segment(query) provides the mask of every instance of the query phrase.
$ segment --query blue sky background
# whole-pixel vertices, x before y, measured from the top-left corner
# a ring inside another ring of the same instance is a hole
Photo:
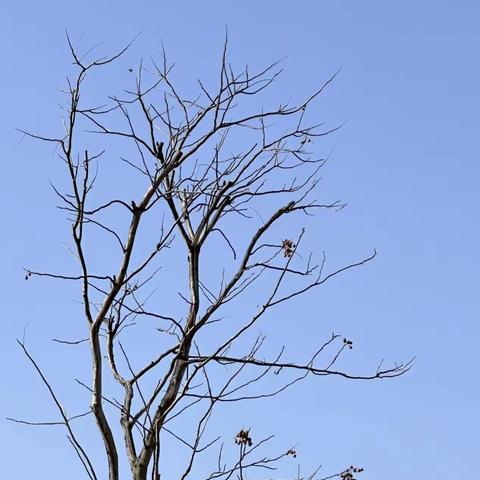
[[[315,108],[319,118],[333,125],[348,120],[344,128],[318,145],[319,152],[335,151],[323,174],[320,197],[348,201],[348,208],[337,214],[319,216],[309,229],[312,244],[328,253],[334,266],[361,257],[375,248],[380,252],[374,263],[334,280],[331,284],[282,311],[283,320],[272,334],[273,342],[288,334],[291,357],[313,348],[312,331],[322,339],[334,331],[350,337],[356,344],[344,366],[353,370],[375,368],[379,360],[398,361],[418,357],[411,373],[396,380],[367,383],[312,379],[271,403],[251,404],[222,413],[226,437],[233,436],[244,423],[259,434],[277,433],[277,446],[298,442],[299,460],[306,468],[322,463],[324,475],[354,463],[366,468],[363,479],[467,479],[478,470],[479,441],[478,277],[480,257],[478,135],[480,69],[478,65],[480,5],[473,1],[322,1],[165,2],[113,1],[2,2],[1,11],[0,48],[2,65],[0,79],[2,185],[0,189],[2,333],[0,343],[2,386],[1,415],[50,420],[56,416],[44,389],[14,343],[28,323],[28,344],[70,406],[82,402],[84,392],[73,386],[71,371],[81,367],[63,361],[65,350],[48,340],[54,336],[81,334],[75,287],[46,282],[24,282],[22,268],[64,267],[68,261],[61,243],[68,240],[68,225],[58,211],[47,178],[61,178],[62,169],[51,147],[24,140],[14,131],[16,127],[55,133],[61,131],[59,104],[66,74],[71,72],[64,30],[87,45],[106,40],[105,50],[115,50],[139,32],[143,32],[122,65],[124,76],[114,69],[101,81],[118,91],[128,79],[127,66],[159,54],[162,39],[169,55],[179,64],[181,83],[198,78],[213,79],[226,23],[230,32],[231,58],[234,64],[260,66],[283,56],[285,73],[271,98],[306,95],[342,66],[341,74]],[[22,427],[0,419],[0,464],[5,478],[84,478],[67,444],[63,430]],[[291,464],[270,477],[283,478],[296,471]],[[75,354],[73,362],[88,361],[86,352]]]

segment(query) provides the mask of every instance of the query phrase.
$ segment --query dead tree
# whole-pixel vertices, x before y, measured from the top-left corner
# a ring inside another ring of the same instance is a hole
[[[353,342],[334,333],[304,360],[288,358],[288,345],[270,359],[261,353],[266,337],[249,337],[253,327],[271,310],[318,287],[341,273],[371,261],[377,253],[329,271],[324,253],[316,263],[311,255],[301,249],[305,234],[301,217],[319,210],[339,210],[343,205],[338,201],[323,203],[314,198],[319,172],[326,160],[312,155],[312,143],[336,130],[306,122],[308,109],[332,81],[334,76],[297,104],[281,103],[273,109],[259,109],[258,100],[280,73],[277,62],[257,72],[235,71],[227,59],[227,41],[224,47],[215,89],[198,81],[198,95],[192,99],[181,94],[175,83],[167,58],[135,68],[133,89],[109,98],[105,105],[89,105],[84,93],[96,88],[89,80],[91,71],[106,69],[126,51],[90,62],[69,43],[76,74],[68,81],[68,107],[63,135],[51,137],[24,132],[31,137],[56,144],[65,169],[69,188],[53,187],[71,224],[72,247],[79,271],[61,274],[27,269],[26,278],[37,276],[79,282],[87,342],[91,352],[91,380],[77,380],[92,393],[89,413],[69,417],[51,383],[22,340],[18,341],[48,389],[59,412],[61,423],[89,479],[100,479],[93,461],[75,434],[74,421],[94,419],[104,445],[110,480],[120,479],[121,458],[128,458],[131,479],[160,479],[162,448],[161,438],[168,433],[190,450],[180,473],[182,480],[194,474],[197,455],[208,450],[214,457],[214,467],[205,480],[243,479],[254,469],[272,469],[281,457],[297,455],[293,446],[273,457],[257,454],[267,439],[254,442],[245,427],[224,447],[221,439],[203,440],[217,404],[274,396],[306,378],[328,376],[369,380],[399,376],[410,368],[409,362],[357,376],[336,368],[337,361]],[[102,172],[104,157],[114,143],[129,154],[121,155],[122,165],[129,165],[132,184],[144,186],[134,197],[113,185],[96,190],[97,171]],[[139,366],[138,350],[127,343],[134,330],[155,320],[156,350],[149,361]],[[115,269],[98,271],[92,256],[99,241],[108,243]],[[151,295],[150,288],[164,289],[170,281],[179,283],[179,300]],[[191,430],[189,439],[174,430],[175,420],[188,414]],[[159,276],[158,271],[173,256],[179,278]],[[361,469],[352,467],[328,478],[352,479]],[[230,260],[216,269],[205,261],[232,255]],[[224,456],[227,449],[238,448],[240,453],[230,463]],[[95,134],[95,147],[103,143],[105,147],[95,151],[86,143]],[[57,340],[78,345],[82,340]],[[290,231],[282,231],[288,216]],[[253,288],[256,301],[248,306]],[[274,375],[276,384],[268,383],[269,375]],[[112,378],[118,387],[113,395]]]

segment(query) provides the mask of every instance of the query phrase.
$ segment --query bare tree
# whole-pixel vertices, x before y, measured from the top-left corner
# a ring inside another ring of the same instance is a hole
[[[90,411],[69,418],[56,392],[22,340],[20,346],[44,382],[60,414],[59,422],[20,422],[38,425],[64,424],[70,442],[89,479],[100,479],[93,461],[75,433],[74,420],[94,418],[104,445],[110,480],[120,479],[121,459],[127,457],[133,480],[160,479],[161,457],[170,453],[161,448],[163,435],[169,435],[189,450],[179,475],[182,480],[195,474],[196,458],[208,450],[214,467],[204,480],[245,479],[251,470],[273,469],[280,458],[297,455],[293,446],[272,457],[260,453],[268,438],[253,442],[251,432],[244,427],[225,447],[220,437],[204,439],[218,404],[273,397],[308,377],[336,376],[364,381],[399,376],[411,368],[409,362],[357,376],[337,368],[337,361],[353,342],[333,333],[303,360],[287,358],[287,348],[270,357],[262,355],[266,337],[252,334],[252,327],[271,310],[320,286],[341,273],[372,261],[376,253],[337,269],[328,270],[324,253],[316,263],[313,255],[301,250],[305,234],[300,217],[320,210],[338,210],[344,206],[339,201],[320,203],[314,197],[319,172],[326,160],[312,155],[312,142],[335,131],[307,122],[307,111],[335,76],[298,104],[281,103],[273,109],[258,109],[258,100],[280,73],[277,62],[257,72],[235,71],[228,61],[225,41],[216,87],[212,88],[198,80],[198,96],[190,99],[181,94],[172,78],[172,67],[163,53],[160,63],[139,64],[133,89],[111,97],[101,106],[87,104],[90,72],[106,68],[126,52],[88,62],[68,41],[77,75],[68,80],[68,108],[63,136],[51,137],[24,132],[28,136],[56,144],[68,178],[68,188],[53,187],[71,223],[72,252],[78,262],[78,273],[60,273],[26,270],[26,278],[39,276],[79,282],[86,330],[86,339],[54,341],[72,345],[88,343],[91,353],[91,381],[76,380],[91,393]],[[95,190],[98,173],[104,168],[102,156],[116,142],[125,153],[120,160],[129,168],[135,198],[115,185]],[[150,348],[148,327],[158,335],[151,358],[141,365],[145,352],[138,349],[138,331]],[[113,271],[92,258],[100,242],[106,242],[111,252],[107,264],[117,263]],[[351,467],[329,478],[351,479],[363,469]],[[285,217],[295,217],[298,227],[296,233],[283,231]],[[158,270],[172,260],[176,273],[159,279]],[[189,433],[176,431],[176,421],[188,415]],[[172,283],[178,286],[178,302],[167,293]],[[95,147],[84,145],[93,134]],[[225,453],[233,448],[238,449],[235,458]],[[253,289],[256,301],[248,306]],[[316,471],[307,478],[320,478]],[[154,286],[161,294],[151,295]]]

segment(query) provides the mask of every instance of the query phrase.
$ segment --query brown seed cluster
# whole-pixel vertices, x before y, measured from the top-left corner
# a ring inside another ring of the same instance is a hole
[[[350,349],[354,348],[353,347],[353,343],[352,341],[345,338],[343,338],[343,342],[345,345],[346,346]]]
[[[287,455],[291,455],[294,459],[295,458],[297,457],[297,453],[296,450],[292,449],[290,449],[287,451]]]
[[[359,467],[350,466],[349,468],[340,474],[340,476],[341,480],[356,480],[354,474],[363,472],[364,469]]]
[[[291,241],[293,240],[286,239],[282,241],[282,246],[284,257],[289,258],[293,255],[296,245]]]
[[[236,435],[235,439],[235,443],[238,445],[246,445],[250,447],[251,447],[253,443],[251,438],[249,434],[249,430],[247,430],[241,429],[239,433]]]

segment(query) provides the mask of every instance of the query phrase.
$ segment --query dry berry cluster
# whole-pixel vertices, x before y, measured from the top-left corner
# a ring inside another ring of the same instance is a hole
[[[354,476],[355,473],[359,473],[363,472],[364,468],[350,466],[349,468],[340,474],[340,476],[341,480],[356,480]]]
[[[239,433],[236,435],[235,439],[235,443],[239,445],[246,445],[250,447],[251,447],[253,443],[251,438],[249,434],[249,430],[245,430],[241,429]]]
[[[284,257],[289,258],[293,255],[296,245],[291,241],[293,240],[286,239],[282,241],[282,246]]]
[[[287,455],[290,455],[294,457],[292,458],[296,458],[297,457],[297,453],[296,450],[292,449],[290,449],[287,451]]]
[[[353,347],[353,343],[352,341],[345,338],[344,337],[343,342],[349,349],[352,349]]]

